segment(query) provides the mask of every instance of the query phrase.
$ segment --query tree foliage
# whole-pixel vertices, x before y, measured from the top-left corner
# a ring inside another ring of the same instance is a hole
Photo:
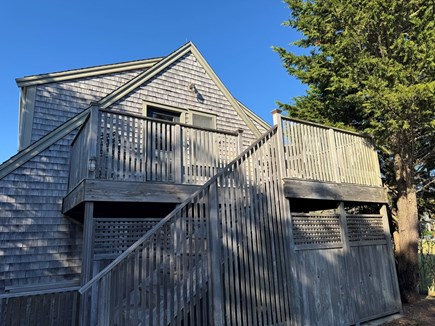
[[[407,230],[416,229],[417,209],[408,209],[418,202],[421,210],[434,215],[435,126],[435,2],[426,0],[363,0],[359,1],[341,0],[285,0],[291,12],[290,19],[283,24],[299,31],[304,36],[291,44],[307,49],[305,55],[297,55],[280,47],[275,48],[288,72],[309,86],[306,95],[295,98],[293,104],[280,104],[290,115],[326,124],[367,132],[373,135],[378,147],[382,150],[384,178],[393,196],[393,207],[398,219],[407,225]],[[407,234],[402,232],[403,241],[400,246],[405,256],[403,264],[404,278],[413,273],[416,283],[415,256],[411,253],[416,252],[415,232]],[[416,284],[401,284],[406,300],[411,301]],[[401,269],[399,261],[399,275]]]

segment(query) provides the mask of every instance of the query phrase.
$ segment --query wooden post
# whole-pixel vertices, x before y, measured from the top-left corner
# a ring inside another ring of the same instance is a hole
[[[351,257],[351,248],[350,246],[346,212],[344,206],[344,202],[340,202],[338,209],[338,212],[340,216],[340,224],[342,237],[343,247],[343,255],[344,259],[346,280],[345,281],[345,290],[349,295],[350,302],[351,314],[353,321],[359,326],[359,319],[357,311],[357,306],[356,302],[358,294],[355,292],[356,284],[358,284],[358,280],[355,280],[353,271],[351,267],[352,266]]]
[[[98,135],[100,131],[99,120],[99,109],[97,105],[92,105],[90,109],[89,131],[86,143],[86,147],[88,150],[88,163],[87,161],[88,167],[88,178],[95,179],[96,173],[98,166],[97,156],[98,150],[97,151],[98,141]]]
[[[281,116],[282,110],[278,109],[276,109],[271,112],[273,116],[273,124],[276,125],[280,126],[281,120]]]
[[[237,130],[238,136],[237,142],[238,146],[238,151],[237,155],[239,155],[243,152],[244,148],[243,143],[243,139],[242,135],[243,133],[243,129],[240,128]],[[231,162],[231,159],[230,160]]]
[[[211,302],[210,304],[212,321],[214,326],[218,326],[223,325],[223,304],[222,300],[223,296],[222,287],[221,256],[221,241],[219,231],[220,227],[219,214],[219,207],[218,196],[217,181],[210,185],[208,197],[209,198],[208,215],[209,213],[208,232],[209,247],[208,260],[209,270],[210,274],[209,291],[211,294]]]
[[[390,232],[389,228],[387,208],[386,204],[383,204],[380,210],[380,214],[382,215],[382,220],[383,224],[384,232],[386,238],[388,254],[390,268],[390,272],[394,288],[395,304],[399,309],[401,314],[403,314],[403,308],[401,303],[399,286],[394,255]]]
[[[181,126],[177,123],[174,128],[175,128],[174,141],[174,161],[173,168],[174,182],[177,184],[181,184],[183,181],[183,171],[185,167],[183,163],[183,143]]]
[[[284,147],[284,138],[282,124],[281,111],[282,110],[276,109],[271,112],[273,116],[273,124],[278,126],[277,133],[277,154],[279,169],[281,179],[282,179],[288,176],[287,173],[285,158]]]
[[[332,169],[331,174],[332,172],[333,180],[338,183],[340,183],[341,182],[339,168],[339,161],[338,159],[336,147],[334,130],[329,128],[328,133],[328,139],[331,164]]]
[[[94,202],[86,202],[84,212],[83,235],[82,258],[81,284],[82,286],[88,282],[92,277],[93,254],[94,240],[94,225],[93,220]],[[80,302],[80,325],[86,325],[89,320],[89,314],[90,310],[89,303],[89,292],[82,295]]]

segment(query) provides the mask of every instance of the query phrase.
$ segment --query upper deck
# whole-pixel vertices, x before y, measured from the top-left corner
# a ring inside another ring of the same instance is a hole
[[[235,158],[242,150],[241,132],[227,132],[149,118],[136,115],[104,110],[92,107],[89,118],[79,131],[71,146],[71,158],[68,193],[64,201],[64,213],[83,201],[180,202]],[[277,110],[274,114],[274,123],[279,125],[280,141],[278,151],[281,158],[282,172],[286,197],[293,198],[371,202],[385,202],[385,192],[382,185],[377,154],[370,138],[356,133],[285,117]]]
[[[343,201],[384,203],[387,199],[385,191],[382,185],[378,156],[373,144],[371,137],[354,132],[326,126],[297,119],[282,116],[277,109],[274,113],[274,124],[278,124],[281,128],[282,140],[280,151],[283,158],[284,182],[285,193],[288,198],[296,198]]]

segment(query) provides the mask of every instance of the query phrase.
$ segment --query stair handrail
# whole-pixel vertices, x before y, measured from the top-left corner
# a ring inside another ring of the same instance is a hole
[[[126,258],[143,243],[149,239],[176,214],[181,212],[183,208],[202,192],[205,189],[215,182],[226,173],[231,171],[231,167],[245,156],[249,157],[252,150],[254,148],[266,138],[272,136],[278,128],[278,125],[273,126],[228,164],[219,172],[207,181],[201,188],[196,191],[179,205],[170,213],[139,239],[127,249],[111,263],[89,281],[79,289],[79,293],[83,294],[92,287],[92,286],[106,275]]]

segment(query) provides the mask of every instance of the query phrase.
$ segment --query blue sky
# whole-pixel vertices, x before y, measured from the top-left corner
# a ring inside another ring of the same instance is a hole
[[[38,74],[167,55],[188,41],[193,41],[197,47],[232,94],[264,119],[271,123],[271,112],[276,106],[275,101],[289,102],[293,97],[304,94],[305,87],[286,73],[277,54],[270,48],[275,45],[290,48],[289,43],[299,38],[295,31],[281,25],[288,18],[290,12],[281,0],[223,0],[219,1],[193,0],[176,1],[146,0],[102,1],[86,0],[64,1],[42,0],[36,1],[24,0],[20,1],[4,1],[0,6],[0,108],[2,115],[0,122],[0,163],[16,153],[17,145],[18,105],[19,91],[14,78]]]

